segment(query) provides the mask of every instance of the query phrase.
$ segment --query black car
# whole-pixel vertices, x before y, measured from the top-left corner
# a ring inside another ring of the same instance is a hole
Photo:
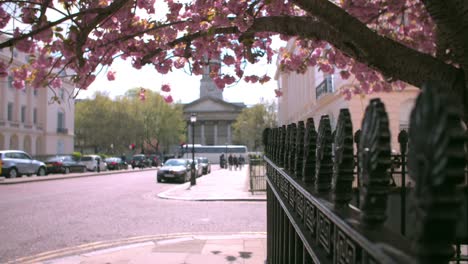
[[[118,157],[108,157],[110,158],[106,158],[105,161],[107,165],[107,169],[110,170],[117,170],[126,169],[128,168],[128,164],[120,158]]]
[[[86,172],[86,166],[78,160],[74,158],[73,157],[73,156],[64,155],[62,156],[58,156],[52,157],[48,159],[44,162],[46,165],[46,172],[49,173],[62,173],[67,174],[71,172]]]
[[[190,165],[189,160],[185,159],[168,159],[164,164],[157,172],[157,182],[167,181],[169,180],[173,181],[175,180],[183,183],[190,180]]]
[[[151,165],[151,161],[149,161],[144,154],[135,154],[137,155],[133,155],[131,162],[132,169],[139,168],[143,168],[150,167]]]
[[[207,157],[199,157],[198,160],[199,167],[200,165],[202,169],[202,174],[205,175],[211,173],[211,164]]]

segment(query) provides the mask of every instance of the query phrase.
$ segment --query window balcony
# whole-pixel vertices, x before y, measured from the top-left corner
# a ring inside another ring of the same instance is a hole
[[[68,129],[66,128],[57,128],[57,133],[60,134],[68,134]]]
[[[323,96],[327,94],[331,94],[334,93],[333,80],[331,75],[327,76],[326,76],[324,80],[316,87],[316,99],[318,99]]]

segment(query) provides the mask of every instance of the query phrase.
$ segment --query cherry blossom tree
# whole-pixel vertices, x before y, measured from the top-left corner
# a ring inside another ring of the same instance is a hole
[[[272,36],[279,35],[283,41],[294,37],[296,44],[296,53],[281,52],[280,69],[286,71],[304,72],[308,66],[318,66],[324,73],[339,73],[344,78],[354,75],[359,84],[354,90],[342,91],[349,95],[353,93],[367,93],[400,89],[409,84],[419,87],[428,80],[436,80],[446,83],[449,91],[461,99],[466,112],[468,73],[468,2],[464,0],[268,0],[198,0],[188,1],[166,0],[162,1],[148,0],[83,0],[79,1],[51,0],[7,0],[0,3],[0,48],[13,48],[32,55],[28,64],[17,66],[7,62],[0,62],[0,76],[12,75],[14,87],[21,88],[28,82],[32,87],[60,87],[60,78],[65,75],[73,80],[79,88],[86,89],[103,69],[107,69],[117,57],[130,61],[136,69],[149,64],[162,74],[181,68],[189,69],[193,74],[201,74],[204,65],[215,59],[222,61],[222,71],[211,66],[211,76],[220,89],[241,79],[252,83],[269,81],[269,76],[249,76],[243,73],[246,63],[257,63],[262,57],[272,64],[275,51],[271,48]],[[109,80],[118,79],[118,74],[111,71],[106,74]]]

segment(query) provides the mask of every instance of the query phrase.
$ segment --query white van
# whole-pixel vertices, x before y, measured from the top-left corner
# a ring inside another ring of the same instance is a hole
[[[87,170],[90,171],[97,171],[98,165],[99,164],[100,171],[104,171],[107,170],[107,166],[104,160],[98,155],[85,155],[81,157],[81,162],[86,165]]]

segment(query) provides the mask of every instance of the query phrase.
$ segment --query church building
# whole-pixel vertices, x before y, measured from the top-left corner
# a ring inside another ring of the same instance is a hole
[[[185,119],[187,120],[187,143],[191,144],[193,136],[192,133],[192,126],[190,119],[192,114],[196,114],[196,121],[194,124],[194,143],[205,145],[227,145],[232,144],[232,125],[242,110],[246,107],[244,103],[231,103],[223,100],[223,91],[217,87],[209,75],[211,67],[205,65],[200,84],[200,98],[190,103],[184,105],[183,110]],[[211,62],[210,65],[220,62]]]

